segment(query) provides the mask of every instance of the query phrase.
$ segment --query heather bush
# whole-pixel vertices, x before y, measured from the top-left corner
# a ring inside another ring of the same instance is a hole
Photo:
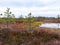
[[[37,32],[38,31],[28,32],[27,30],[23,31],[13,31],[9,29],[2,29],[4,30],[0,30],[0,41],[4,42],[3,43],[3,45],[38,45],[42,42],[47,42],[54,39],[58,39],[60,37],[58,35],[53,33],[54,34],[50,34],[48,33],[43,31]]]

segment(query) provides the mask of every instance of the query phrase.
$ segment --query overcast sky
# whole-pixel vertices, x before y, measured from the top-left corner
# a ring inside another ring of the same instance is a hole
[[[51,17],[49,16],[56,17],[57,17],[58,14],[60,14],[60,0],[1,0],[0,3],[0,13],[3,13],[7,8],[7,7],[11,9],[11,10],[15,15],[15,17],[19,17],[22,13],[23,16],[25,16],[30,12],[31,12],[33,16],[44,16]]]

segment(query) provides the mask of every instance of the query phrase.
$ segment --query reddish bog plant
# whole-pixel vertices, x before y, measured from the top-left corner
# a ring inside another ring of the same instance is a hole
[[[27,25],[22,23],[18,24],[15,24],[11,26],[13,28],[11,29],[20,30],[25,30],[27,27]]]
[[[58,35],[53,33],[54,34],[50,34],[44,31],[40,31],[40,32],[32,30],[34,31],[32,32],[28,32],[27,30],[21,31],[13,31],[9,29],[2,29],[4,30],[0,30],[0,40],[2,38],[3,45],[23,45],[21,44],[26,45],[26,44],[29,45],[40,45],[40,43],[44,42],[45,43],[51,41],[49,40],[53,40],[56,39],[56,40],[60,37]]]

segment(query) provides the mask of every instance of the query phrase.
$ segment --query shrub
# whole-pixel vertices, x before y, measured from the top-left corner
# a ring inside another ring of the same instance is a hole
[[[35,45],[36,44],[37,45],[41,43],[39,42],[47,42],[54,39],[58,39],[60,37],[58,35],[53,33],[54,34],[50,34],[44,31],[36,32],[38,31],[28,32],[27,30],[25,31],[13,31],[9,29],[10,30],[5,29],[1,30],[0,31],[0,40],[2,37],[3,45],[19,45],[23,44],[28,45],[26,44],[31,45]],[[30,43],[29,44],[29,42],[30,42]]]
[[[35,23],[31,23],[31,27],[34,27],[32,28],[37,27],[38,27],[43,23],[41,22],[33,22]]]

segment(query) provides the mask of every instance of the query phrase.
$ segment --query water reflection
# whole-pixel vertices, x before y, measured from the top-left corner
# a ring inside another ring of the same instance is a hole
[[[41,27],[52,28],[60,28],[60,23],[45,23],[40,26]]]

